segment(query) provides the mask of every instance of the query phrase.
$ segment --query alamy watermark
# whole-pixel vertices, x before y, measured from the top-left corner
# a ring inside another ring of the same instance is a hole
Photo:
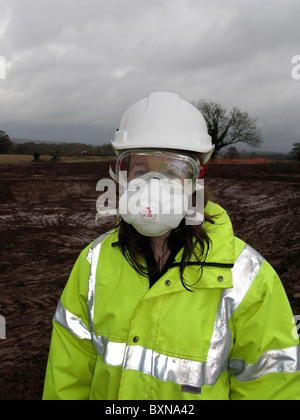
[[[298,336],[300,339],[300,315],[297,315],[292,318],[292,324],[296,324],[293,329],[292,331],[292,335],[294,339],[298,339]]]
[[[292,59],[292,64],[295,65],[292,69],[292,78],[295,80],[299,80],[300,78],[300,55],[295,55]]]
[[[6,321],[4,317],[0,315],[0,340],[5,340],[6,338]]]
[[[0,55],[0,80],[5,80],[6,78],[6,60],[4,56]]]
[[[181,214],[186,203],[186,199],[188,199],[188,210],[185,219],[187,225],[195,225],[202,221],[204,216],[204,180],[199,178],[194,186],[189,178],[183,181],[182,189],[179,187],[179,196],[183,201],[178,200],[178,195],[176,205],[171,205],[174,204],[176,190],[178,194],[178,185],[182,186],[180,180],[173,180],[166,184],[163,180],[155,179],[151,180],[151,186],[148,190],[148,198],[147,202],[151,203],[151,197],[160,195],[160,208],[151,209],[148,207],[142,208],[140,201],[139,191],[147,186],[147,182],[140,178],[137,184],[127,182],[126,172],[124,170],[123,175],[124,184],[120,185],[119,197],[126,196],[126,199],[117,204],[117,198],[116,183],[111,179],[101,179],[97,185],[96,190],[102,193],[97,200],[96,207],[97,210],[96,221],[101,217],[110,216],[115,216],[119,214],[119,203],[121,207],[121,213],[135,215],[151,210],[155,214],[162,214],[166,215]],[[192,196],[195,195],[194,202]]]

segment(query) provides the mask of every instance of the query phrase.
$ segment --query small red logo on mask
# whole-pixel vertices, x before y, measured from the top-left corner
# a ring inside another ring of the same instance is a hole
[[[141,214],[143,219],[148,220],[153,220],[154,216],[152,212],[150,207],[147,207],[143,210],[142,210]]]

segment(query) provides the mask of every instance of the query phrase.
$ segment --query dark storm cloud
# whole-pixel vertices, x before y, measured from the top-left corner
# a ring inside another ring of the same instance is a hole
[[[292,143],[300,139],[299,121],[300,98],[300,83],[291,77],[293,55],[299,54],[299,26],[300,4],[298,0],[199,0],[155,0],[148,2],[141,0],[76,0],[1,0],[0,5],[2,12],[0,19],[0,54],[7,59],[7,79],[0,82],[1,127],[14,137],[83,141],[88,143],[109,142],[123,113],[129,105],[156,90],[176,91],[188,100],[196,100],[203,97],[217,101],[229,108],[237,106],[258,118],[265,141],[263,150],[290,150]]]

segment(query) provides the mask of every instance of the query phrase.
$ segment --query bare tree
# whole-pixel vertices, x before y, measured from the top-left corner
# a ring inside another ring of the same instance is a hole
[[[221,105],[208,100],[201,100],[197,102],[193,102],[194,106],[201,111],[207,123],[208,131],[212,138],[212,141],[215,146],[215,152],[229,145],[232,145],[241,142],[245,143],[253,147],[260,147],[263,141],[260,133],[257,127],[255,118],[250,117],[248,113],[240,110],[235,106],[230,112]]]

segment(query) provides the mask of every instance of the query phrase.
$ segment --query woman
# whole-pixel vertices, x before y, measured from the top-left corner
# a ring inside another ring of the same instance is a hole
[[[156,93],[133,105],[125,114],[112,143],[118,155],[114,177],[120,188],[119,210],[120,221],[113,231],[103,235],[81,253],[75,265],[56,311],[44,391],[44,399],[117,399],[142,400],[177,399],[298,399],[300,394],[299,339],[293,333],[295,327],[290,306],[280,281],[273,269],[253,248],[234,236],[230,219],[224,210],[201,195],[201,184],[197,180],[203,172],[203,167],[214,149],[203,118],[198,110],[174,93]]]

